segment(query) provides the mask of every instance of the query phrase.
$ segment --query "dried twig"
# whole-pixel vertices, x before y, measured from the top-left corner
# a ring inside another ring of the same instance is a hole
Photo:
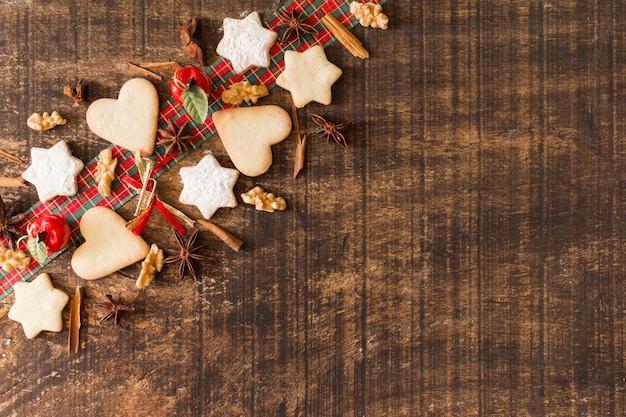
[[[188,228],[192,228],[195,227],[195,222],[194,220],[190,218],[182,212],[169,204],[163,201],[161,201],[162,205],[173,215],[175,216],[186,224]]]
[[[4,151],[1,151],[0,149],[0,157],[2,157],[8,160],[16,163],[21,165],[25,165],[27,164],[17,157],[10,154]]]
[[[159,75],[149,70],[131,63],[129,62],[128,64],[131,69],[143,75],[152,77],[160,81],[162,81],[162,77]]]
[[[177,69],[181,67],[181,65],[174,61],[169,61],[165,62],[140,62],[138,66],[148,69],[162,71],[174,73]]]

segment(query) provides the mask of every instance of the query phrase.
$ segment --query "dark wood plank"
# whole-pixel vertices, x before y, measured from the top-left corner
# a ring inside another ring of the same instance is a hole
[[[461,0],[423,1],[391,0],[383,7],[390,18],[390,30],[353,29],[371,53],[369,61],[354,59],[339,44],[327,48],[329,58],[344,70],[331,106],[311,105],[299,112],[302,129],[309,134],[308,164],[297,180],[292,179],[294,137],[274,147],[275,165],[258,179],[242,177],[234,190],[239,194],[258,184],[286,198],[290,207],[285,213],[260,213],[243,206],[218,212],[213,220],[244,240],[245,246],[236,254],[207,233],[200,236],[210,259],[201,265],[201,282],[177,281],[174,268],[166,268],[155,283],[144,291],[135,290],[133,272],[82,283],[69,268],[70,250],[46,268],[57,285],[71,294],[77,282],[86,286],[81,351],[70,357],[66,352],[67,330],[26,341],[20,326],[4,316],[13,302],[12,295],[0,302],[0,407],[8,415],[64,415],[78,411],[84,415],[297,416],[520,416],[623,415],[625,407],[623,260],[625,228],[621,221],[624,204],[624,49],[626,7],[618,1],[556,2]],[[83,118],[86,107],[74,108],[59,89],[83,77],[88,83],[88,101],[115,95],[125,80],[134,76],[125,62],[175,60],[187,63],[175,33],[175,23],[194,14],[200,16],[200,38],[210,63],[215,59],[222,18],[253,10],[266,14],[278,7],[277,1],[248,0],[233,2],[65,2],[61,4],[33,1],[0,3],[1,148],[29,161],[29,148],[67,140],[76,155],[87,161],[107,145],[90,133]],[[178,204],[180,167],[195,164],[209,149],[226,166],[232,166],[218,139],[213,138],[162,177],[162,198],[198,218],[195,208]],[[335,121],[352,120],[346,151],[313,135],[309,113],[320,113]],[[95,305],[109,292],[136,306],[136,313],[123,317],[122,326],[98,326]],[[50,132],[32,132],[24,123],[31,112],[59,110],[70,122]],[[172,248],[175,242],[164,220],[156,215],[144,236]],[[34,190],[2,189],[2,198],[28,206],[37,200]],[[277,87],[266,100],[290,109],[289,95]],[[19,176],[21,167],[0,159],[0,175]],[[169,97],[166,82],[156,83],[162,102]],[[119,211],[130,218],[130,205]]]

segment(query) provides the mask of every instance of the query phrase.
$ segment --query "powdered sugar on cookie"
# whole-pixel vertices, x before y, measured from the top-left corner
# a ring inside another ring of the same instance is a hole
[[[239,173],[236,169],[225,168],[221,166],[212,154],[208,154],[195,166],[181,168],[179,173],[182,179],[184,186],[178,201],[184,204],[195,205],[200,211],[202,215],[205,219],[210,219],[217,210],[221,207],[233,207],[237,206],[237,201],[233,192],[233,188],[238,177]]]
[[[22,178],[31,183],[36,187],[39,198],[43,203],[57,196],[71,196],[76,194],[78,188],[76,179],[84,166],[83,162],[79,159],[73,156],[67,142],[61,141],[48,149],[40,148],[35,147],[31,148],[31,164],[22,175]]]
[[[242,19],[225,18],[223,22],[224,36],[217,46],[216,51],[219,55],[231,61],[235,73],[241,74],[253,66],[260,67],[268,67],[270,63],[270,57],[269,50],[276,40],[278,35],[273,31],[263,27],[258,12],[254,12]]]

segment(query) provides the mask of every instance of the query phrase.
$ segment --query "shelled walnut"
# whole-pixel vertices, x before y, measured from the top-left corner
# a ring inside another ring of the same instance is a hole
[[[112,157],[112,152],[110,148],[106,148],[100,152],[98,161],[96,167],[96,171],[94,176],[97,182],[98,191],[104,196],[107,197],[111,195],[111,184],[115,177],[115,170],[117,163],[117,159]]]
[[[25,252],[20,249],[12,250],[4,246],[0,246],[0,267],[6,271],[9,271],[15,268],[22,270],[27,268],[31,264],[31,259],[29,255]]]
[[[273,212],[277,210],[281,211],[286,209],[286,203],[283,197],[277,197],[271,193],[266,193],[261,187],[257,186],[246,193],[241,194],[241,197],[244,203],[256,206],[256,210],[261,211]]]
[[[221,98],[226,104],[241,105],[244,101],[256,104],[259,98],[267,96],[269,92],[267,87],[263,85],[254,85],[246,81],[231,84],[228,89],[222,92]]]
[[[58,125],[62,125],[66,123],[66,119],[63,118],[57,111],[53,111],[52,114],[45,112],[42,114],[37,113],[33,113],[27,120],[27,124],[31,129],[38,130],[48,130]]]
[[[145,288],[154,280],[156,273],[162,270],[164,263],[164,259],[163,250],[158,248],[157,244],[152,244],[150,250],[142,263],[142,267],[138,278],[136,282],[136,288]]]
[[[366,27],[370,26],[373,28],[378,28],[386,30],[388,26],[388,18],[382,11],[382,7],[380,4],[368,3],[361,3],[357,1],[350,2],[350,11],[359,21],[362,26]]]

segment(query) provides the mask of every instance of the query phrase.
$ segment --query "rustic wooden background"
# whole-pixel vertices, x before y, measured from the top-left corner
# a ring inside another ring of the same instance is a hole
[[[624,265],[625,145],[626,4],[620,1],[390,0],[384,7],[390,18],[390,30],[354,29],[372,55],[366,62],[353,58],[337,43],[326,49],[329,59],[344,69],[331,106],[311,105],[300,112],[302,131],[312,133],[307,114],[317,112],[337,121],[353,120],[346,150],[310,135],[307,166],[297,180],[292,179],[294,136],[274,148],[275,165],[261,178],[241,178],[234,189],[239,194],[258,184],[288,200],[285,213],[261,213],[248,206],[220,210],[213,220],[244,240],[246,246],[236,254],[206,232],[200,238],[210,259],[201,265],[202,282],[177,281],[174,266],[168,266],[153,285],[141,292],[134,287],[133,271],[88,283],[80,281],[69,268],[70,250],[46,268],[56,285],[72,295],[75,284],[85,284],[81,351],[67,355],[67,330],[26,341],[20,326],[5,316],[13,301],[12,294],[0,303],[0,414],[10,416],[88,415],[93,416],[617,416],[626,414]],[[274,0],[208,1],[77,1],[0,0],[0,136],[3,149],[28,161],[30,146],[48,147],[63,138],[76,154],[87,162],[107,144],[90,133],[84,121],[86,106],[73,108],[60,89],[82,77],[87,83],[88,101],[116,95],[122,83],[136,75],[125,66],[128,61],[188,61],[179,45],[175,23],[196,14],[200,19],[199,39],[210,63],[217,58],[213,48],[221,38],[221,19],[256,10],[265,16],[281,4]],[[210,149],[224,165],[231,166],[218,138],[213,138],[160,179],[161,197],[197,218],[196,208],[178,204],[180,167],[195,164]],[[98,325],[95,306],[108,293],[135,305],[137,312],[123,317],[121,326]],[[30,113],[56,110],[67,117],[68,124],[43,133],[31,131],[24,123]],[[166,248],[176,244],[165,222],[155,215],[144,236]],[[3,198],[26,208],[37,200],[34,190],[1,189]],[[290,108],[289,94],[277,87],[265,101]],[[23,168],[0,160],[0,175],[18,176]],[[164,102],[169,97],[166,82],[155,83]],[[126,205],[120,212],[128,218],[132,209]]]

